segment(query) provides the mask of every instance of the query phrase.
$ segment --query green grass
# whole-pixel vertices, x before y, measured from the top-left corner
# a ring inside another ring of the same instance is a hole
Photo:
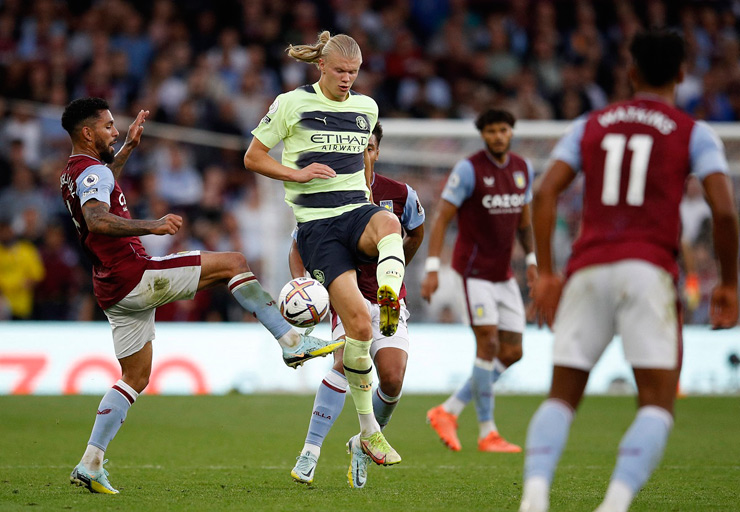
[[[516,510],[520,499],[522,454],[484,454],[476,452],[476,423],[472,406],[459,418],[463,452],[453,453],[444,449],[424,420],[426,410],[440,402],[441,397],[405,396],[385,434],[404,459],[398,467],[371,467],[366,489],[350,490],[346,483],[347,461],[343,443],[358,429],[350,399],[323,448],[313,487],[294,484],[289,474],[303,442],[313,397],[288,395],[236,396],[214,397],[165,397],[143,396],[131,410],[125,425],[109,448],[111,481],[122,493],[117,496],[92,495],[68,484],[68,475],[84,450],[99,397],[0,397],[0,510],[95,510],[309,510],[313,511]],[[677,402],[677,421],[663,462],[634,503],[633,511],[684,511],[737,510],[740,475],[740,397],[690,397]],[[551,511],[593,510],[600,502],[613,467],[617,443],[634,416],[634,399],[626,397],[588,397],[578,414],[554,482]],[[512,442],[524,444],[527,424],[541,397],[497,397],[497,423],[502,433]]]

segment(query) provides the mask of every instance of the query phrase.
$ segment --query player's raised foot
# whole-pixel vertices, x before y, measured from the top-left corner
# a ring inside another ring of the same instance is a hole
[[[379,329],[384,336],[393,336],[397,329],[399,321],[400,309],[400,303],[398,297],[391,287],[387,285],[379,286],[377,294],[380,315],[379,318]]]
[[[113,494],[119,494],[118,490],[112,487],[108,480],[108,471],[101,466],[100,470],[96,471],[89,471],[81,462],[73,470],[70,476],[70,484],[84,487],[92,493]],[[109,461],[107,459],[103,461],[103,465]]]
[[[510,443],[503,439],[496,431],[489,433],[486,437],[478,440],[478,450],[484,452],[511,453],[519,453],[523,450],[520,446]]]
[[[401,462],[401,457],[389,444],[382,433],[378,431],[367,437],[360,436],[360,446],[363,452],[376,464],[385,466],[397,464]]]
[[[289,347],[283,348],[283,358],[286,365],[293,368],[300,366],[305,362],[316,357],[322,357],[332,353],[344,345],[344,341],[327,341],[303,334],[301,334],[299,344],[294,347]]]
[[[291,471],[291,476],[297,483],[310,484],[313,482],[315,470],[318,460],[317,456],[307,451],[306,451],[297,457],[297,463]]]
[[[370,457],[363,452],[358,434],[350,438],[346,445],[348,454],[350,454],[350,463],[347,474],[348,483],[351,488],[363,488],[366,482],[368,465],[371,461]]]
[[[462,447],[459,439],[457,435],[457,420],[456,416],[448,412],[441,405],[430,409],[427,413],[427,421],[440,438],[443,443],[452,451],[460,451]]]

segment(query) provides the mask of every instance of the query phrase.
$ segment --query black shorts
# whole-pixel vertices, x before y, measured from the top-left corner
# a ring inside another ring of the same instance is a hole
[[[370,220],[374,214],[385,209],[373,204],[368,204],[336,217],[321,219],[300,224],[297,235],[297,246],[305,267],[312,277],[328,288],[332,281],[345,272],[352,269],[356,269],[359,264],[373,262],[374,260],[360,252],[357,247],[361,236]]]

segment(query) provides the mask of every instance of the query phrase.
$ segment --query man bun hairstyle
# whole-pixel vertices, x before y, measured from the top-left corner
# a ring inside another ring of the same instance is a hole
[[[666,30],[653,30],[636,33],[630,45],[630,52],[640,78],[647,84],[654,87],[660,87],[668,84],[677,79],[686,56],[686,51],[684,41],[678,33]]]
[[[500,109],[494,109],[492,108],[485,111],[479,115],[475,122],[476,128],[481,132],[487,125],[498,123],[506,123],[512,128],[513,128],[517,119],[508,111]]]
[[[72,137],[83,122],[88,119],[94,117],[98,117],[101,111],[110,109],[108,102],[104,99],[100,98],[81,98],[73,101],[66,106],[61,119],[61,123],[64,128]]]
[[[362,55],[358,43],[351,37],[344,34],[338,34],[332,37],[329,31],[324,31],[319,34],[317,43],[310,45],[289,45],[286,50],[289,56],[297,60],[308,63],[313,63],[318,65],[319,59],[326,58],[329,54],[333,54],[350,59],[358,58],[362,61]]]

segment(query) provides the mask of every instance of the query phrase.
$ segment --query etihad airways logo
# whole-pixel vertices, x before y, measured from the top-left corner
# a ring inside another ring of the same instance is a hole
[[[311,136],[311,142],[318,144],[334,144],[357,145],[367,146],[368,141],[368,137],[365,135],[348,134],[334,133],[316,133]]]

